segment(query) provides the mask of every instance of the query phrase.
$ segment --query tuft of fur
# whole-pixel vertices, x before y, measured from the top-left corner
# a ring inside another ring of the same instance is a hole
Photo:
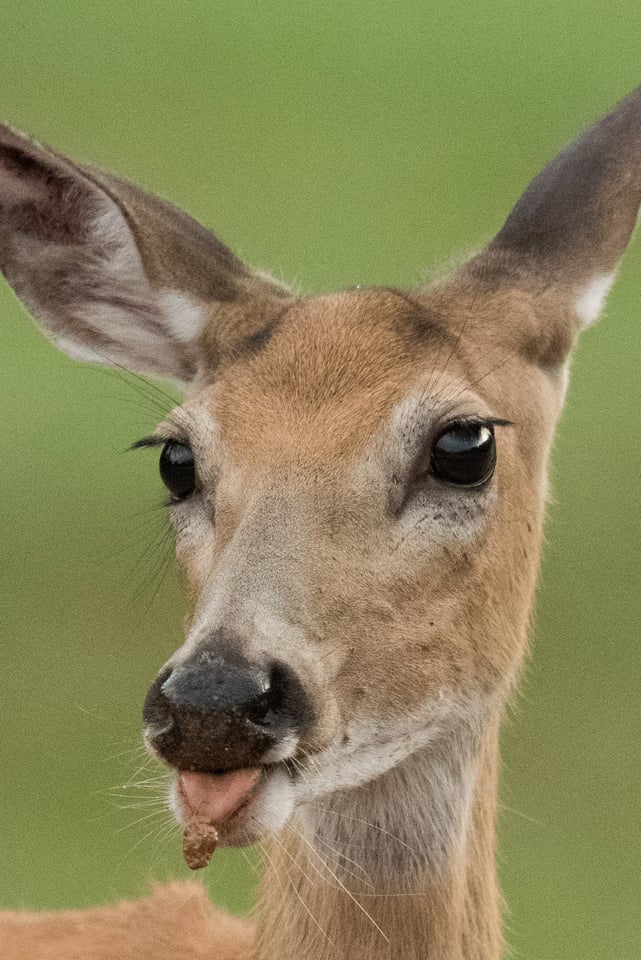
[[[177,882],[156,888],[150,896],[136,901],[122,901],[114,905],[85,910],[70,910],[50,912],[28,912],[8,911],[0,913],[0,956],[5,960],[241,960],[246,957],[252,940],[252,924],[213,907],[203,886],[196,882]]]

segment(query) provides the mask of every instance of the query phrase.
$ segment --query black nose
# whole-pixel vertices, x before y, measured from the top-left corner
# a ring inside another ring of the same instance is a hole
[[[149,691],[143,709],[143,718],[147,728],[147,737],[155,749],[168,763],[181,769],[206,771],[210,772],[259,765],[269,759],[269,753],[293,735],[300,735],[312,719],[309,701],[299,680],[284,664],[275,661],[267,667],[257,666],[235,654],[205,647],[178,668],[160,674]]]

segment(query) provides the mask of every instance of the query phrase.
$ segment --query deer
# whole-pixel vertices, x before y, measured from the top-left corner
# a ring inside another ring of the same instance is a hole
[[[129,960],[393,960],[499,960],[505,950],[495,862],[499,729],[524,661],[541,549],[551,445],[567,388],[569,359],[580,332],[597,320],[637,221],[641,197],[641,86],[564,150],[531,182],[491,242],[431,285],[410,291],[382,286],[309,297],[295,293],[266,273],[249,269],[214,235],[175,207],[118,177],[72,160],[4,126],[0,134],[0,267],[9,284],[58,347],[79,360],[113,365],[183,384],[185,398],[138,447],[156,447],[190,607],[183,643],[157,673],[143,707],[145,742],[151,753],[175,772],[169,803],[183,829],[185,857],[192,868],[205,867],[217,846],[263,845],[267,862],[255,918],[238,920],[213,907],[199,885],[175,882],[142,900],[84,911],[0,914],[0,951],[7,960]]]

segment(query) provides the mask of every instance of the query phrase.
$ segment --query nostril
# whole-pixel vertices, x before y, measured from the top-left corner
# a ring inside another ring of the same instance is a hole
[[[292,724],[297,727],[303,723],[306,718],[307,709],[306,698],[303,693],[300,683],[290,669],[280,662],[275,662],[270,669],[268,682],[262,692],[246,705],[246,716],[251,722],[259,726],[274,728],[286,724]]]
[[[266,726],[270,725],[273,713],[271,688],[268,686],[267,688],[247,703],[244,708],[246,718],[252,723],[258,726]]]
[[[272,665],[270,673],[270,685],[272,709],[279,712],[286,708],[289,697],[294,685],[294,676],[283,663],[277,662]]]

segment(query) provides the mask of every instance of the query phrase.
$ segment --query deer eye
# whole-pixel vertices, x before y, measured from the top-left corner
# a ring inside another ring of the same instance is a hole
[[[496,460],[496,451],[493,425],[486,423],[461,422],[452,424],[437,438],[431,450],[430,472],[437,478],[448,483],[470,487],[480,486],[490,479],[494,471]]]
[[[170,493],[171,500],[177,501],[185,499],[193,493],[196,487],[195,465],[193,452],[189,446],[174,440],[170,440],[165,443],[160,456],[159,469],[161,478]]]

